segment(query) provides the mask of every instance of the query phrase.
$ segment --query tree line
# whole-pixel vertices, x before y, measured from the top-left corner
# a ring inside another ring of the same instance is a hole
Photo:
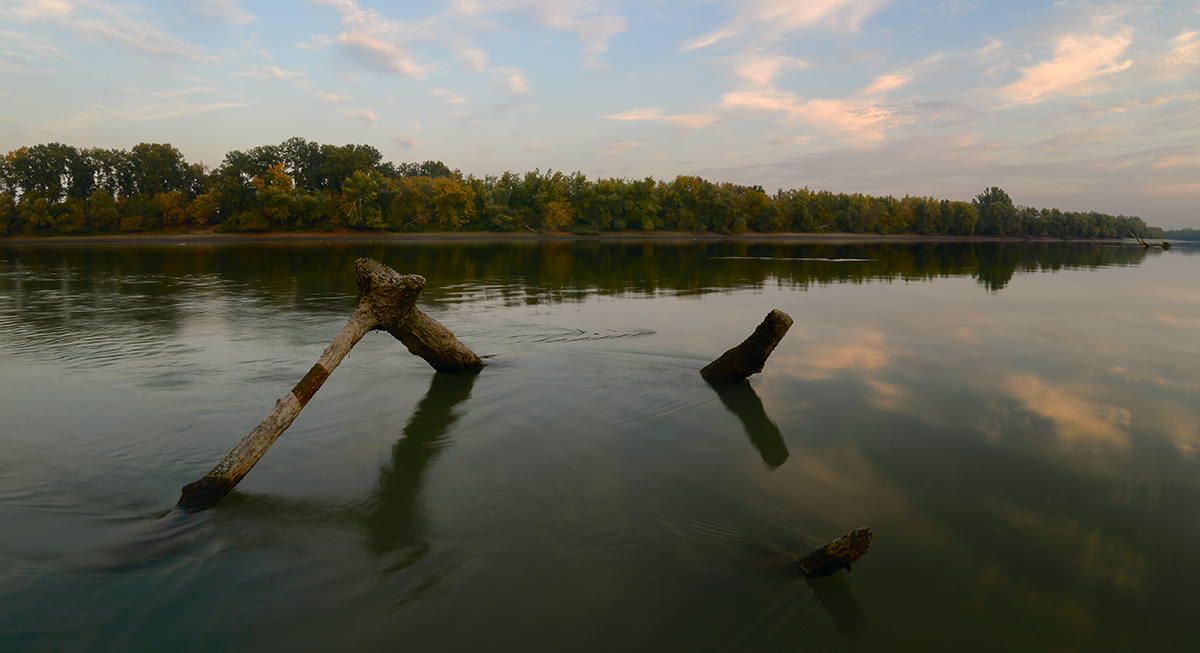
[[[1168,239],[1191,241],[1200,241],[1200,231],[1192,228],[1182,228],[1184,229],[1172,230],[1166,230],[1164,233],[1164,237]]]
[[[435,161],[393,164],[371,145],[322,145],[296,137],[279,144],[229,152],[215,169],[188,163],[179,150],[168,144],[141,143],[128,150],[77,148],[59,143],[41,144],[8,152],[0,162],[0,236],[166,232],[212,228],[219,232],[374,230],[379,231],[566,231],[583,235],[630,229],[731,233],[747,231],[973,235],[1076,238],[1141,236],[1156,239],[1164,234],[1137,217],[1017,206],[1002,189],[991,187],[969,202],[910,196],[902,198],[795,189],[767,193],[762,187],[717,183],[693,176],[680,176],[671,181],[613,178],[590,180],[580,172],[540,171],[474,177]]]

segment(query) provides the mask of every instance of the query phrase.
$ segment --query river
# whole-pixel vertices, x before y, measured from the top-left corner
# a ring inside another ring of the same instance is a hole
[[[1200,248],[1150,249],[1104,244],[798,244],[587,241],[527,243],[0,244],[0,651],[488,650],[882,651],[1195,650],[1200,532]],[[382,331],[366,336],[236,491],[208,512],[166,518],[182,486],[205,474],[304,376],[356,305],[353,262],[362,255],[428,279],[419,306],[486,360],[479,375],[441,376]],[[697,370],[746,337],[772,308],[788,312],[796,322],[759,375],[739,386],[710,387]],[[874,530],[872,550],[847,574],[801,579],[789,560],[862,525]]]

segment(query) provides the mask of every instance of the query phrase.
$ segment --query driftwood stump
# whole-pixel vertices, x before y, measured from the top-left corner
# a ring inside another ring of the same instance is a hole
[[[482,367],[481,359],[454,337],[453,333],[415,307],[415,302],[425,285],[425,279],[417,275],[402,275],[381,263],[363,258],[355,262],[359,295],[358,304],[348,323],[325,350],[317,362],[290,393],[277,401],[272,411],[215,467],[201,479],[183,487],[176,509],[187,511],[204,510],[228,495],[293,421],[355,344],[370,330],[385,329],[403,343],[412,353],[421,357],[439,372],[450,373],[477,371]]]
[[[869,528],[859,528],[848,533],[828,544],[798,558],[794,563],[806,575],[812,577],[821,577],[828,576],[843,568],[852,573],[851,565],[865,555],[869,549],[874,535]]]
[[[699,372],[706,380],[718,382],[737,383],[753,374],[761,372],[767,359],[795,321],[791,317],[779,310],[772,310],[749,338],[737,346],[727,351]]]

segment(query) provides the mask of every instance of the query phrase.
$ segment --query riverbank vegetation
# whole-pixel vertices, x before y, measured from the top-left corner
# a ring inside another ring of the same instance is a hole
[[[282,143],[229,152],[214,170],[189,162],[170,144],[139,144],[129,150],[81,149],[55,142],[10,151],[0,162],[0,236],[199,231],[260,232],[363,230],[398,232],[425,231],[561,231],[584,234],[632,229],[730,233],[746,231],[974,235],[1042,238],[1164,237],[1161,229],[1149,227],[1138,217],[1018,206],[1000,187],[987,188],[970,202],[911,196],[901,198],[797,189],[768,192],[761,187],[712,182],[689,175],[670,180],[612,178],[589,180],[580,172],[539,171],[477,177],[452,170],[439,161],[393,164],[370,145],[326,146],[295,137]]]
[[[1200,241],[1200,230],[1189,228],[1183,228],[1185,229],[1171,230],[1164,231],[1164,237],[1168,239],[1190,241]]]

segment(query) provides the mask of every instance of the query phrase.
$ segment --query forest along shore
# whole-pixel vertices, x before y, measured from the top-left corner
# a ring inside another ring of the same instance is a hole
[[[849,244],[888,243],[980,243],[1087,242],[1117,244],[1137,244],[1133,238],[1105,238],[1087,239],[1035,238],[1011,236],[952,236],[905,234],[805,233],[758,233],[752,232],[728,234],[663,231],[648,232],[638,231],[611,232],[595,235],[580,235],[561,232],[522,233],[516,232],[421,232],[417,233],[321,232],[289,232],[217,234],[210,230],[203,232],[95,235],[91,236],[21,236],[0,238],[0,246],[88,245],[218,244],[276,243],[447,242],[478,243],[503,242],[623,241],[636,242],[733,242]]]
[[[219,233],[333,233],[505,232],[589,235],[624,234],[631,230],[721,234],[836,233],[967,237],[972,235],[1029,238],[1162,238],[1165,233],[1134,216],[1020,206],[1003,190],[993,185],[969,201],[907,195],[902,198],[799,188],[770,192],[761,186],[711,181],[683,174],[671,180],[608,178],[589,179],[582,173],[547,170],[475,177],[436,161],[394,164],[369,145],[326,146],[294,137],[283,143],[230,152],[216,169],[188,163],[179,150],[168,144],[140,143],[129,150],[81,149],[56,142],[24,147],[0,157],[0,236],[79,236],[212,231]]]

